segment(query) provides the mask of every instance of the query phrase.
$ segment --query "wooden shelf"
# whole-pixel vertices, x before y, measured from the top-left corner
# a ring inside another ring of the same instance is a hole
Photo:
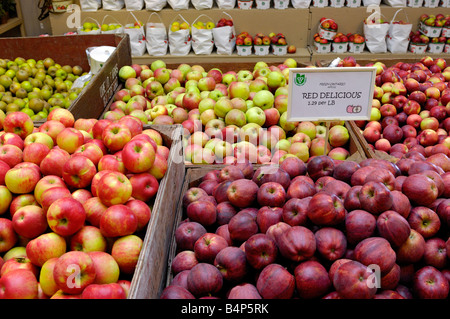
[[[25,32],[24,23],[22,16],[22,12],[20,4],[17,1],[16,6],[17,17],[11,18],[4,24],[0,24],[0,35],[5,33],[8,31],[17,27],[20,27],[20,30],[21,36],[26,36]]]

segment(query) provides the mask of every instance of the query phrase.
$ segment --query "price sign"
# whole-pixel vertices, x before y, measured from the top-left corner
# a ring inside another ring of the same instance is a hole
[[[372,67],[335,67],[333,68],[291,68],[289,74],[289,87],[287,117],[288,121],[323,121],[346,120],[368,120],[370,117],[376,73],[376,68]]]

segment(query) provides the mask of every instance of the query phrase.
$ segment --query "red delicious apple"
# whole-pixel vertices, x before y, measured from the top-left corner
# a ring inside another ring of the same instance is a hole
[[[251,236],[245,243],[244,250],[247,261],[251,267],[255,269],[260,270],[276,261],[278,254],[278,249],[276,244],[274,240],[266,234],[259,233]]]
[[[442,238],[434,237],[435,238],[430,238],[426,240],[425,245],[425,251],[423,257],[425,264],[432,266],[440,270],[444,269],[447,265],[447,257],[446,242]]]
[[[256,221],[260,232],[265,234],[268,228],[274,224],[279,223],[282,219],[283,209],[280,207],[276,207],[264,206],[259,209],[256,217]]]
[[[287,270],[281,265],[276,263],[272,263],[264,268],[261,272],[257,280],[256,285],[258,291],[262,298],[267,299],[290,299],[293,295],[295,288],[295,277]]]
[[[184,250],[177,253],[172,260],[171,265],[171,272],[175,275],[185,270],[190,270],[194,266],[199,263],[195,255],[195,252],[190,250]]]
[[[215,257],[214,264],[220,272],[226,282],[239,282],[245,277],[248,272],[248,267],[246,258],[246,254],[242,249],[233,246],[229,246],[222,249]]]
[[[228,299],[251,299],[255,300],[258,299],[262,299],[257,289],[253,284],[247,283],[241,283],[231,288],[228,294]]]
[[[228,187],[227,192],[228,199],[235,207],[243,208],[251,206],[255,201],[257,197],[257,193],[259,188],[257,184],[251,180],[243,179],[239,179],[232,182]]]
[[[296,266],[294,272],[295,279],[297,291],[300,297],[304,299],[309,299],[318,298],[325,295],[329,291],[332,286],[332,283],[329,277],[328,273],[326,269],[323,265],[316,261],[311,260],[309,261],[305,261]]]
[[[281,255],[290,260],[297,262],[302,261],[308,259],[313,256],[316,250],[316,241],[313,232],[307,228],[303,226],[293,226],[278,237],[276,241]]]
[[[412,208],[408,217],[408,222],[411,228],[415,230],[421,234],[425,239],[433,237],[439,230],[441,226],[441,222],[439,217],[437,213],[431,209],[427,207],[421,206],[417,206]]]
[[[418,298],[423,299],[446,299],[449,293],[449,282],[445,277],[439,270],[432,266],[424,266],[415,273],[413,283],[413,289]]]
[[[390,209],[392,205],[392,196],[390,191],[383,183],[374,181],[368,181],[361,188],[359,197],[362,209],[367,211],[373,214],[378,215],[383,212]]]
[[[344,256],[347,248],[347,240],[343,232],[338,229],[330,227],[325,227],[320,229],[315,233],[316,241],[316,246],[317,250],[322,257],[330,261],[334,261]]]
[[[337,225],[345,220],[346,212],[343,202],[337,195],[330,194],[323,192],[319,192],[312,196],[311,200],[309,202],[307,216],[314,224],[319,225]]]
[[[395,247],[399,247],[409,238],[411,228],[407,220],[401,215],[395,211],[389,210],[380,214],[377,219],[377,229],[380,235],[387,240],[388,240],[391,245]]]
[[[307,214],[308,207],[311,197],[301,198],[292,198],[287,201],[283,207],[282,217],[282,221],[286,223],[291,226],[305,226],[308,219]]]
[[[245,211],[240,211],[235,215],[231,218],[228,224],[228,227],[232,241],[237,243],[241,243],[245,241],[253,235],[259,232],[258,225],[256,221],[256,216],[254,216],[250,213]]]
[[[308,174],[314,181],[318,179],[319,177],[324,176],[332,176],[334,173],[335,166],[334,161],[328,156],[324,155],[320,155],[312,158],[308,161],[307,166],[307,172]]]
[[[357,261],[352,260],[347,262],[346,262],[339,266],[336,271],[332,281],[334,287],[341,297],[347,299],[369,299],[373,298],[378,288],[372,284],[372,272],[368,270],[368,267]]]
[[[356,260],[367,266],[375,264],[380,268],[381,275],[385,275],[391,270],[395,263],[396,259],[396,253],[392,248],[387,240],[381,237],[370,237],[363,240],[356,245],[354,252]]]
[[[186,289],[182,287],[175,285],[170,285],[165,288],[164,289],[161,294],[160,299],[195,299],[194,295],[192,294]]]
[[[193,250],[195,242],[203,235],[207,232],[204,226],[199,223],[192,221],[188,221],[190,222],[185,222],[180,224],[177,228],[174,235],[178,250]]]
[[[223,279],[222,275],[218,269],[214,265],[206,263],[200,263],[191,268],[187,279],[188,289],[194,296],[198,297],[202,297],[208,295],[214,295],[219,292],[222,288],[223,284]]]
[[[396,248],[397,263],[408,264],[415,263],[422,259],[425,249],[425,240],[421,234],[412,228],[410,234],[408,238],[400,247]]]
[[[194,244],[194,252],[196,257],[199,262],[213,263],[216,256],[218,252],[219,252],[226,247],[228,247],[228,243],[225,238],[221,236],[214,233],[209,233],[207,232],[200,237]]]

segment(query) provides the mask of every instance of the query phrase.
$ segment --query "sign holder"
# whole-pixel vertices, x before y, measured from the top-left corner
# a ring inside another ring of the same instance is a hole
[[[339,67],[307,68],[291,68],[289,74],[287,120],[295,122],[302,121],[319,121],[324,122],[326,127],[324,154],[325,156],[327,152],[327,144],[329,133],[329,129],[332,121],[340,121],[369,120],[370,118],[376,73],[376,67]]]

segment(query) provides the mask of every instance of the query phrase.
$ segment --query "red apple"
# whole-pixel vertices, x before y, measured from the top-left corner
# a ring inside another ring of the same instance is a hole
[[[256,285],[258,291],[262,298],[267,299],[290,299],[293,295],[295,287],[295,277],[287,270],[281,265],[276,263],[272,263],[264,268],[261,272],[257,280]]]
[[[296,266],[294,272],[296,286],[299,296],[304,299],[308,299],[319,298],[324,295],[329,291],[332,286],[332,283],[330,279],[327,271],[325,267],[317,261],[312,260],[303,262]]]
[[[259,233],[254,235],[253,235],[248,239],[246,241],[244,250],[247,261],[251,267],[255,269],[260,270],[276,261],[278,254],[278,249],[276,244],[274,240],[266,234]]]

